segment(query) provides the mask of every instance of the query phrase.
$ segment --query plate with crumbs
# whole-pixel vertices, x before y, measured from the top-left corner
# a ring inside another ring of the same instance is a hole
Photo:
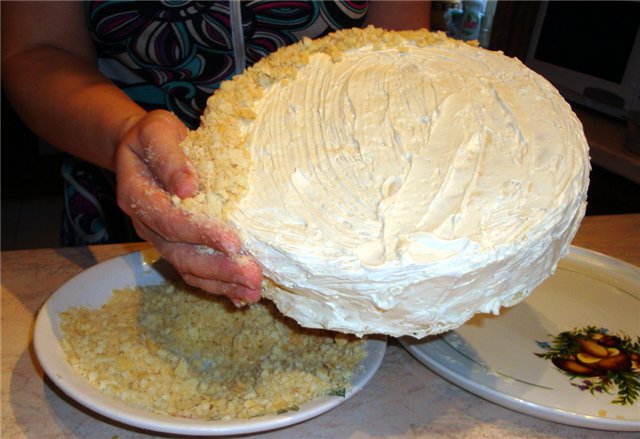
[[[50,297],[38,313],[34,333],[34,346],[36,355],[46,374],[56,386],[69,396],[97,414],[134,427],[162,433],[201,436],[212,436],[246,434],[276,429],[302,422],[322,414],[343,403],[361,390],[373,376],[382,362],[386,347],[386,339],[382,337],[364,338],[364,355],[354,369],[349,383],[339,391],[328,392],[305,403],[275,413],[246,418],[235,418],[226,417],[216,420],[201,419],[160,414],[128,404],[115,397],[104,394],[95,387],[69,363],[62,345],[61,313],[73,308],[82,307],[90,309],[99,308],[110,300],[114,290],[159,285],[177,278],[166,262],[160,260],[150,251],[131,253],[99,264],[81,273],[67,282]]]
[[[568,256],[561,260],[555,273],[541,284],[525,301],[509,309],[503,309],[500,316],[478,315],[454,331],[420,340],[401,339],[403,346],[417,359],[435,372],[459,386],[490,401],[529,415],[568,425],[614,431],[640,431],[640,284],[640,268],[602,254],[573,246]]]

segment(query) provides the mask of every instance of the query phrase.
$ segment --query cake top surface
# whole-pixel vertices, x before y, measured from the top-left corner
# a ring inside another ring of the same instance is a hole
[[[211,98],[201,126],[184,144],[205,180],[201,195],[184,203],[188,209],[227,220],[236,227],[247,249],[262,263],[266,276],[287,293],[274,293],[278,306],[289,309],[303,323],[354,332],[421,333],[457,326],[476,311],[495,310],[502,302],[497,287],[483,287],[461,299],[453,293],[456,282],[475,283],[468,275],[491,267],[497,277],[496,266],[517,254],[526,265],[550,249],[538,244],[562,237],[560,248],[567,247],[577,217],[583,212],[588,170],[588,151],[579,122],[554,87],[515,59],[427,32],[389,32],[371,28],[341,32],[317,41],[307,40],[273,54],[224,87]],[[533,280],[524,282],[502,292],[507,295],[530,290]],[[310,305],[305,299],[330,305],[315,311],[294,309]],[[367,322],[366,314],[376,314],[375,323]],[[536,273],[541,282],[549,266]],[[417,292],[422,288],[433,289],[429,294]],[[406,309],[424,307],[422,313]]]

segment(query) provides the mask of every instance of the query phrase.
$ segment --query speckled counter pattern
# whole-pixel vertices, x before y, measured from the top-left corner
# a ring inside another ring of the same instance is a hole
[[[283,429],[255,436],[269,438],[483,438],[637,438],[639,433],[617,433],[572,427],[527,416],[484,400],[453,385],[432,372],[408,354],[396,341],[392,339],[380,369],[367,386],[358,394],[333,410],[314,419]],[[2,253],[2,430],[0,435],[3,439],[22,438],[117,438],[170,437],[134,429],[114,422],[91,412],[67,397],[45,377],[35,358],[31,344],[34,319],[38,309],[62,283],[88,267],[124,253],[144,248],[146,244],[127,244],[85,248],[25,250]],[[573,244],[610,255],[640,266],[640,214],[586,218]]]

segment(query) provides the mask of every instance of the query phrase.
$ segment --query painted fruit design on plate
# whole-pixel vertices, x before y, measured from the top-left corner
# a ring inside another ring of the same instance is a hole
[[[537,341],[538,346],[546,350],[542,353],[534,353],[539,357],[550,360],[559,370],[569,376],[572,385],[584,391],[588,391],[592,394],[617,394],[611,403],[624,405],[633,404],[638,400],[640,393],[640,337],[636,337],[635,341],[625,333],[612,333],[608,329],[589,326],[584,328],[561,332],[554,336],[551,342]]]

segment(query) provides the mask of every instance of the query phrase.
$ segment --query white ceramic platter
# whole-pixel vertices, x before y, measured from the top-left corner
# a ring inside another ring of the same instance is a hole
[[[558,270],[523,302],[509,309],[503,309],[500,316],[478,315],[457,330],[423,340],[401,339],[403,346],[420,361],[448,380],[473,393],[511,409],[544,419],[575,426],[618,431],[640,431],[640,395],[623,404],[612,402],[623,397],[612,378],[623,375],[640,384],[640,363],[629,358],[634,356],[628,347],[640,344],[640,269],[617,259],[572,246],[570,254],[560,262]],[[587,364],[587,368],[576,374],[576,367]],[[595,349],[599,355],[590,354],[584,350]],[[574,356],[566,359],[571,348]],[[620,342],[628,335],[627,343]]]
[[[244,434],[275,429],[298,423],[319,415],[341,404],[360,390],[372,377],[382,361],[386,347],[386,339],[369,339],[366,343],[366,355],[353,379],[345,397],[333,396],[322,397],[303,405],[296,411],[247,419],[237,419],[226,421],[207,421],[160,415],[131,407],[120,401],[100,393],[69,365],[60,344],[61,337],[59,313],[71,307],[99,307],[108,300],[113,290],[129,287],[160,284],[173,275],[166,265],[145,263],[145,255],[138,251],[99,264],[77,275],[56,291],[47,301],[37,316],[34,334],[34,346],[37,357],[47,375],[57,386],[74,399],[95,412],[120,422],[136,427],[164,433],[206,436]]]

